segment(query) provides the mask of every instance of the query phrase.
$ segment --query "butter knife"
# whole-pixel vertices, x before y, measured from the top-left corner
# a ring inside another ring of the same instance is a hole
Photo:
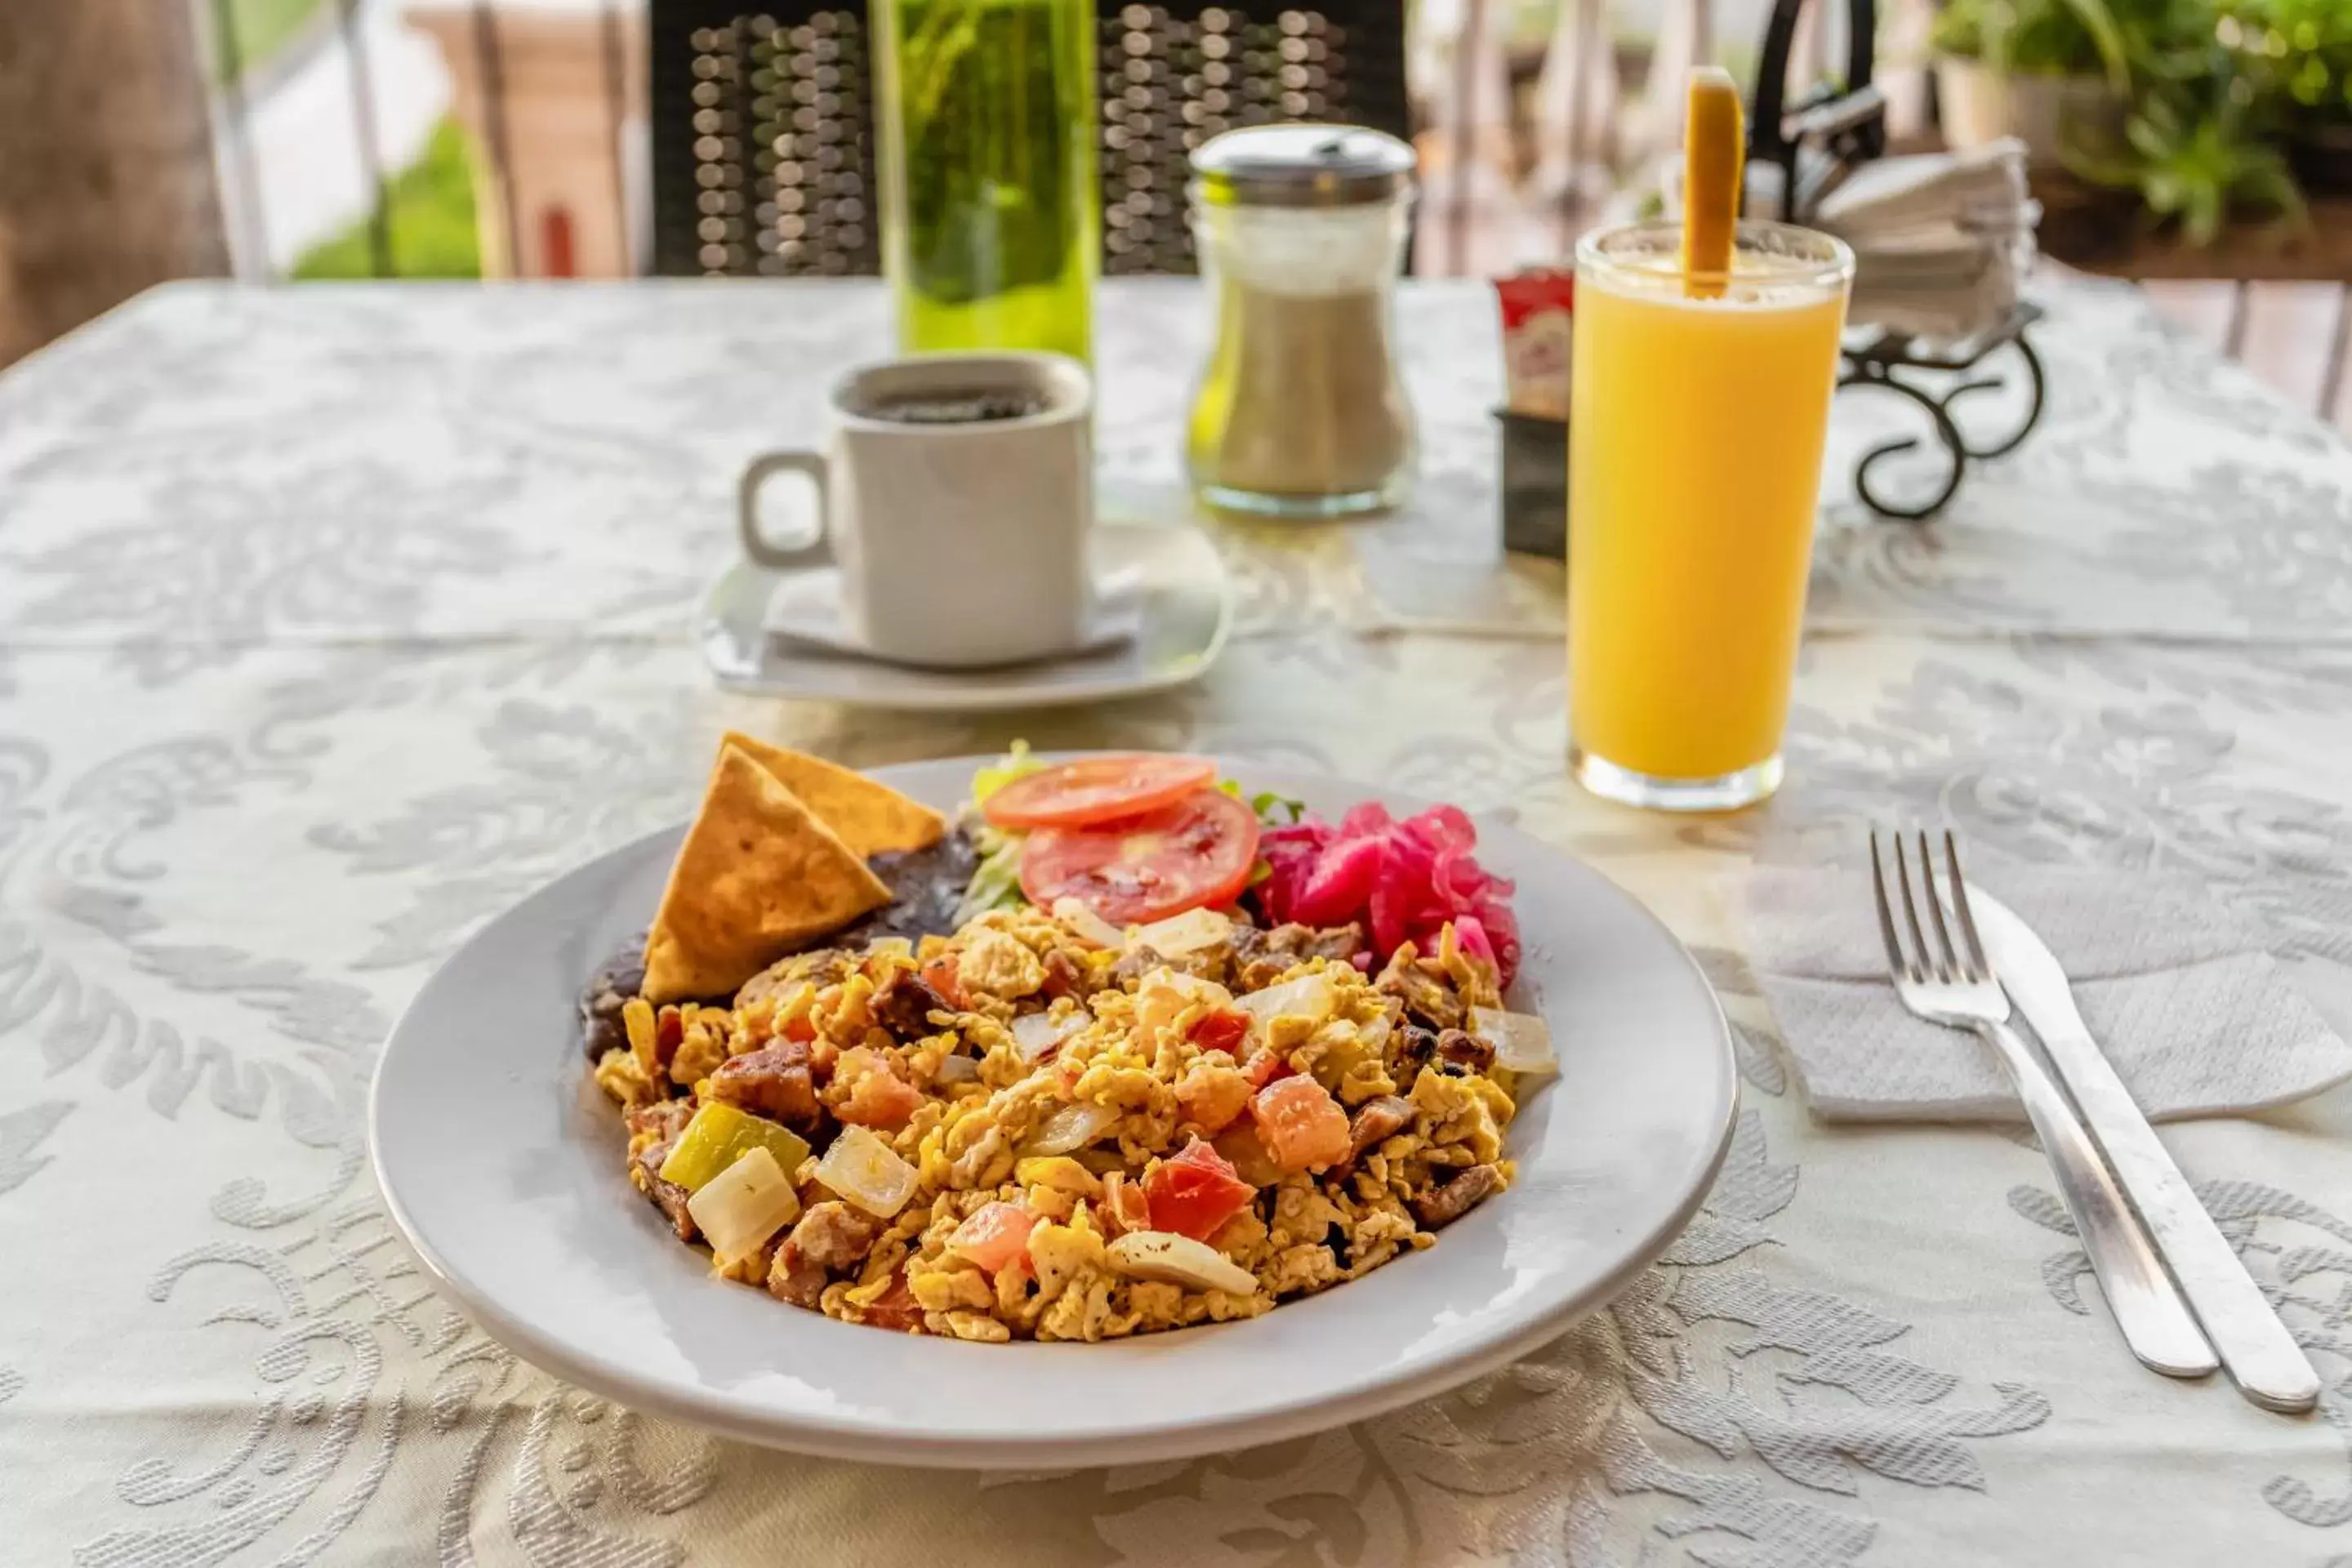
[[[2320,1381],[2302,1351],[2201,1204],[2080,1017],[2062,965],[2032,928],[1998,900],[1971,887],[1968,893],[1971,911],[1998,977],[2032,1026],[2127,1197],[2137,1209],[2224,1365],[2246,1398],[2265,1408],[2292,1413],[2313,1409],[2320,1393]]]

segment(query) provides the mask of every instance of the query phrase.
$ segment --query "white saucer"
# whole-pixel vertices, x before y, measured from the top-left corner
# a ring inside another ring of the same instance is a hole
[[[782,574],[739,561],[721,574],[708,595],[698,633],[705,658],[724,689],[753,694],[913,710],[952,711],[1062,705],[1150,692],[1184,684],[1204,672],[1223,650],[1234,613],[1230,582],[1213,543],[1196,528],[1102,521],[1094,532],[1094,569],[1097,579],[1131,574],[1139,580],[1136,636],[1085,654],[975,671],[910,668],[777,639],[762,625]]]

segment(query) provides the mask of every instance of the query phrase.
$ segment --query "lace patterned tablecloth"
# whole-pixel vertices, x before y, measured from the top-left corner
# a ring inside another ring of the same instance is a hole
[[[2046,289],[2053,405],[2041,433],[1930,529],[1875,524],[1831,500],[1783,795],[1748,816],[1677,825],[1600,806],[1565,780],[1557,568],[1496,561],[1488,475],[1496,363],[1488,299],[1475,285],[1409,289],[1402,325],[1430,483],[1408,517],[1353,530],[1218,529],[1243,604],[1234,647],[1195,689],[1096,710],[942,721],[722,698],[687,635],[701,584],[727,558],[731,473],[759,446],[806,435],[826,375],[883,340],[871,285],[160,289],[0,377],[0,1558],[16,1564],[416,1563],[577,1568],[700,1563],[1843,1565],[2352,1563],[2352,1173],[2346,1096],[2167,1134],[2332,1385],[2324,1412],[2297,1421],[2137,1371],[2102,1314],[2042,1162],[2013,1135],[1965,1129],[1824,1130],[1810,1125],[1731,933],[1724,880],[1744,862],[1849,845],[1866,818],[1948,819],[1982,845],[2039,860],[2193,871],[2254,902],[2339,1021],[2352,955],[2352,452],[2107,288]],[[688,810],[714,733],[732,724],[865,763],[1034,742],[1214,748],[1444,795],[1578,849],[1644,897],[1702,953],[1738,1026],[1745,1105],[1731,1161],[1701,1220],[1615,1306],[1513,1369],[1386,1419],[1217,1459],[1069,1474],[923,1475],[764,1453],[633,1415],[535,1373],[436,1299],[390,1230],[362,1158],[362,1096],[378,1041],[432,965],[480,921],[551,875]],[[1202,321],[1191,284],[1104,289],[1102,451],[1116,487],[1161,505]]]

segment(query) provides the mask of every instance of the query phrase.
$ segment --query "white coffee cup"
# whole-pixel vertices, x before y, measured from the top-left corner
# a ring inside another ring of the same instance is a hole
[[[844,620],[854,640],[882,658],[940,667],[977,667],[1047,657],[1077,646],[1091,609],[1087,549],[1093,516],[1090,377],[1079,362],[1047,353],[919,355],[866,365],[844,375],[828,395],[834,429],[825,451],[786,449],[756,456],[743,471],[738,492],[742,549],[758,565],[784,571],[838,565],[842,580]],[[776,544],[762,532],[757,502],[763,483],[785,471],[805,476],[817,490],[821,525],[815,541],[794,547]],[[1037,405],[1034,413],[940,424],[888,416],[893,406],[936,405],[965,395],[1016,399]]]

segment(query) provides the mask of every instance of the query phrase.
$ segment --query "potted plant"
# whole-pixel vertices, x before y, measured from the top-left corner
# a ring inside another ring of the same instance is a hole
[[[1952,0],[1937,17],[1934,34],[1936,82],[1946,142],[1965,151],[2010,135],[2025,142],[2030,163],[2045,167],[2061,163],[2066,147],[2110,145],[2119,130],[2130,77],[2126,37],[2105,0]]]
[[[2344,0],[2218,0],[2212,31],[2216,42],[2228,55],[2233,70],[2248,83],[2248,102],[2268,107],[2290,165],[2305,189],[2352,194],[2352,6]]]
[[[2120,145],[2105,150],[2075,146],[2067,151],[2068,168],[2095,183],[2136,193],[2147,215],[2158,223],[2176,221],[2190,245],[2209,247],[2235,216],[2271,215],[2294,226],[2305,223],[2304,197],[2288,154],[2292,127],[2312,107],[2299,102],[2293,87],[2324,82],[2325,64],[2312,65],[2327,36],[2318,11],[2340,9],[2344,0],[2326,0],[2306,10],[2300,0],[2135,0],[2125,25],[2133,97]]]

